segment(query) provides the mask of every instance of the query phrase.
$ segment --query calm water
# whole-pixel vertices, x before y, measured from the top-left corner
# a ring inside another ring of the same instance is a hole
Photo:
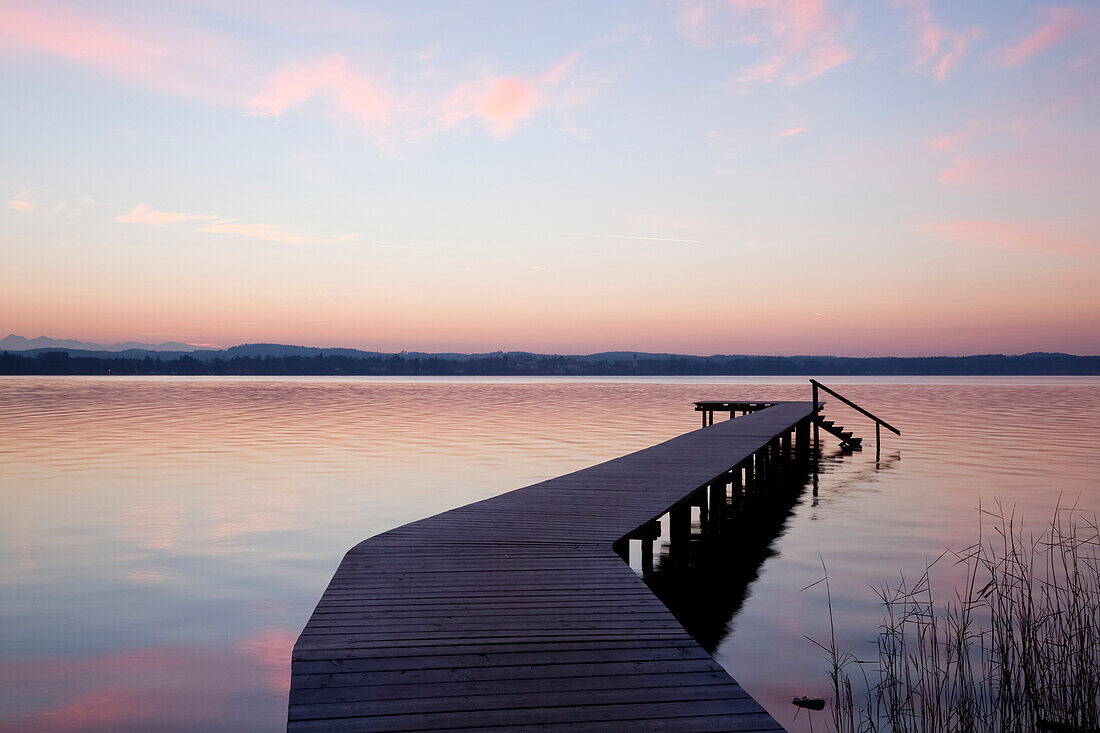
[[[309,379],[196,379],[2,378],[0,387],[0,680],[0,728],[24,730],[279,730],[285,725],[290,647],[345,551],[365,537],[415,519],[607,459],[698,427],[695,399],[808,399],[808,384],[790,379],[641,381],[381,381]],[[875,461],[870,423],[838,410],[827,411],[872,440],[869,451],[824,462],[817,497],[802,496],[714,655],[784,724],[800,730],[789,701],[796,694],[827,694],[826,659],[804,636],[826,639],[828,629],[822,586],[802,592],[829,568],[840,645],[866,652],[882,616],[869,587],[917,571],[949,545],[960,547],[974,540],[978,503],[999,500],[1039,525],[1058,500],[1100,512],[1100,379],[1033,379],[869,382],[825,381],[904,430],[902,439],[888,435],[880,462]]]

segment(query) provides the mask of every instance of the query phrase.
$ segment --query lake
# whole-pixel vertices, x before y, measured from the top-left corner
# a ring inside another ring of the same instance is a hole
[[[809,400],[809,384],[794,378],[545,379],[107,378],[0,377],[0,689],[0,728],[26,730],[279,730],[285,726],[291,647],[346,550],[364,538],[410,521],[618,456],[699,427],[694,399]],[[793,695],[828,695],[827,658],[808,638],[827,640],[829,629],[823,586],[813,586],[827,564],[839,647],[868,656],[883,613],[871,588],[920,571],[948,546],[960,548],[976,540],[979,508],[999,503],[1039,530],[1057,504],[1100,511],[1100,378],[821,379],[902,430],[902,438],[886,433],[876,462],[873,423],[832,403],[825,413],[865,437],[865,451],[841,456],[828,435],[815,496],[806,490],[791,510],[731,619],[721,628],[714,655],[780,722],[794,730],[808,729],[806,713],[794,719]]]

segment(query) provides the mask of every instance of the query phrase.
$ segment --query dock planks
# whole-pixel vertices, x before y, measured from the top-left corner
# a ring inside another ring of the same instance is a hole
[[[426,731],[483,729],[487,731],[780,731],[784,730],[693,640],[632,569],[614,551],[611,545],[667,512],[814,414],[811,402],[778,402],[732,420],[725,420],[622,457],[399,527],[364,541],[348,551],[293,649],[288,731]]]

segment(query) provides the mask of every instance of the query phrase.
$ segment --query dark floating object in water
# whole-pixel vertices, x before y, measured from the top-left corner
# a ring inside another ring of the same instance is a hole
[[[825,705],[825,700],[821,698],[811,697],[796,697],[792,699],[792,703],[799,707],[817,711],[823,710]]]
[[[1052,721],[1038,719],[1036,722],[1036,730],[1040,733],[1100,733],[1095,729],[1091,729],[1079,728],[1074,725]]]

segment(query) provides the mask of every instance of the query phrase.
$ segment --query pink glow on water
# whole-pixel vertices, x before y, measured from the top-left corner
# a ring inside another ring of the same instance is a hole
[[[810,390],[801,378],[653,381],[264,379],[74,379],[8,378],[0,382],[0,479],[9,489],[0,528],[0,609],[8,620],[0,637],[1,727],[35,730],[103,730],[127,723],[152,728],[267,730],[285,722],[289,649],[345,551],[365,537],[425,516],[617,456],[698,427],[693,399],[806,399]],[[997,498],[1031,521],[1042,523],[1057,499],[1097,512],[1097,421],[1100,391],[1095,379],[824,380],[903,430],[903,438],[887,437],[879,463],[873,450],[825,461],[817,497],[803,496],[715,656],[785,724],[799,730],[789,698],[827,691],[825,659],[803,635],[823,639],[823,597],[801,589],[821,577],[820,557],[828,564],[841,644],[857,652],[874,636],[881,614],[869,587],[919,569],[946,546],[972,542],[978,503]],[[870,441],[874,437],[860,416],[838,410],[828,413]]]

